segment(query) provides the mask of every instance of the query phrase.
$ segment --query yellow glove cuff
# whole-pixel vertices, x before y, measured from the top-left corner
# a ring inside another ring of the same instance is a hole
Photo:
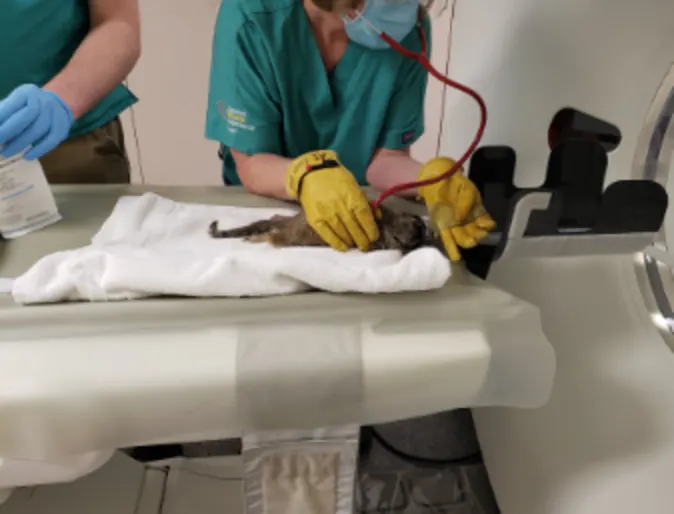
[[[297,157],[289,166],[285,178],[285,185],[286,193],[293,199],[298,200],[302,186],[302,182],[305,176],[310,173],[322,169],[326,169],[340,167],[342,166],[338,158],[337,153],[331,150],[318,150],[320,151],[309,152]]]
[[[459,225],[459,221],[457,218],[453,207],[447,203],[441,202],[435,203],[428,206],[429,217],[432,221],[434,226],[439,230],[443,230],[449,228]]]

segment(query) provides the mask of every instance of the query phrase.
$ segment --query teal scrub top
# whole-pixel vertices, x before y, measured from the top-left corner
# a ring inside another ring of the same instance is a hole
[[[206,137],[221,143],[223,162],[223,178],[226,183],[241,184],[229,148],[246,154],[269,153],[293,158],[310,151],[328,148],[336,151],[345,167],[351,171],[361,185],[365,185],[367,168],[377,149],[407,149],[422,135],[424,128],[424,101],[428,74],[418,62],[404,57],[391,49],[371,50],[350,41],[342,58],[333,70],[327,73],[301,0],[223,0],[218,14],[213,41],[211,72],[206,125]],[[405,47],[416,52],[421,51],[421,42],[416,28],[401,42]],[[430,47],[430,23],[427,16],[422,24]]]
[[[0,58],[0,99],[4,98],[20,85],[27,83],[35,84],[41,87],[61,71],[66,65],[90,30],[88,0],[0,0],[0,47],[2,54]],[[127,108],[138,100],[126,87],[120,84],[91,110],[75,122],[70,133],[70,137],[82,135],[102,126],[111,121]]]

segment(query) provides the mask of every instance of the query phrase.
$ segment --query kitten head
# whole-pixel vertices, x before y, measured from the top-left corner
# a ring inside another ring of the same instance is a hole
[[[421,217],[414,214],[393,212],[387,210],[383,210],[382,217],[380,225],[381,229],[381,235],[380,239],[382,247],[388,249],[396,249],[406,253],[428,244],[429,238],[429,233],[427,225]]]

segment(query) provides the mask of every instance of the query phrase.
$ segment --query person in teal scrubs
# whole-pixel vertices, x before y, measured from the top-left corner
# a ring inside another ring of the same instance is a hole
[[[140,29],[138,0],[3,0],[0,4],[0,46],[3,52],[0,76],[0,155],[6,158],[15,156],[26,150],[25,159],[40,159],[50,183],[81,183],[130,182],[130,172],[119,115],[138,100],[122,83],[138,60],[140,53]]]
[[[216,26],[207,131],[208,137],[224,143],[224,179],[231,184],[242,184],[231,149],[248,154],[264,152],[294,157],[315,149],[331,148],[336,151],[345,167],[351,171],[360,185],[365,185],[368,166],[377,149],[406,150],[422,135],[424,128],[424,100],[428,75],[421,66],[390,49],[375,51],[349,41],[343,33],[341,58],[325,67],[331,56],[323,56],[315,34],[319,27],[312,24],[311,15],[329,16],[310,4],[295,0],[228,0],[223,3]],[[421,50],[418,32],[412,31],[402,41],[405,46],[415,51]],[[430,22],[423,16],[423,27],[430,40]],[[241,55],[231,51],[237,47],[241,47]],[[270,49],[278,50],[276,55],[270,55]]]
[[[435,161],[425,166],[410,157],[410,148],[424,132],[424,103],[428,74],[420,64],[394,51],[377,33],[382,30],[414,53],[423,50],[418,25],[424,30],[430,53],[431,27],[427,9],[430,3],[417,0],[223,0],[215,26],[205,137],[221,144],[224,184],[243,186],[255,194],[300,201],[312,227],[337,251],[356,246],[365,251],[379,235],[374,215],[360,186],[368,184],[379,190],[448,170]],[[464,175],[456,175],[471,197],[462,196],[462,206],[458,209],[456,195],[449,199],[447,181],[409,194],[449,205],[448,209],[433,206],[432,213],[440,212],[442,229],[461,231],[466,247],[474,246],[494,221],[474,223],[487,214],[473,210],[482,204],[475,187]]]

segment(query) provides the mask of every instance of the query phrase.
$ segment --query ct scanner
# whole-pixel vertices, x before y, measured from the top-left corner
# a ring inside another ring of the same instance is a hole
[[[667,189],[674,139],[670,122],[674,109],[674,33],[670,28],[674,6],[669,0],[465,1],[457,2],[450,75],[482,92],[491,111],[483,146],[511,147],[516,158],[515,188],[508,194],[480,179],[486,202],[504,210],[500,239],[467,256],[466,269],[457,268],[446,287],[438,292],[375,297],[308,295],[256,300],[145,300],[141,302],[18,307],[5,295],[0,300],[0,489],[69,481],[94,471],[122,446],[243,436],[256,432],[382,423],[462,407],[472,407],[482,452],[500,508],[506,514],[595,514],[643,511],[659,514],[671,513],[670,477],[674,475],[674,321],[670,245],[674,235],[670,215],[662,225],[623,223],[622,230],[551,233],[548,222],[533,223],[536,211],[554,210],[559,194],[542,183],[549,162],[548,125],[561,108],[572,108],[617,126],[621,141],[609,154],[604,186],[623,180],[644,180]],[[266,376],[257,375],[258,404],[240,396],[236,354],[247,338],[305,342],[310,336],[326,346],[318,370],[329,371],[333,350],[352,344],[358,357],[343,373],[355,382],[336,399],[328,394],[335,391],[297,352],[294,372],[305,373],[296,382],[312,383],[311,392],[291,384],[281,388]],[[146,190],[103,187],[55,187],[64,222],[0,246],[0,277],[15,277],[44,254],[84,244],[109,213],[119,195]],[[441,154],[458,155],[466,145],[474,115],[470,101],[449,93]],[[268,202],[233,190],[152,188],[161,194],[178,200],[268,206]],[[646,205],[620,194],[635,217]],[[571,133],[585,139],[591,128],[574,126]],[[471,176],[482,176],[474,158]],[[254,308],[268,312],[262,321]],[[652,187],[633,196],[659,191]]]
[[[672,511],[671,477],[674,473],[674,384],[672,346],[672,292],[671,249],[674,233],[670,208],[661,231],[644,250],[626,255],[538,257],[497,260],[489,269],[487,281],[539,307],[543,329],[556,354],[557,369],[550,401],[540,409],[479,408],[473,411],[483,455],[500,508],[506,514],[585,514],[643,512],[664,514]],[[491,111],[483,145],[508,145],[517,154],[516,180],[520,186],[539,187],[548,163],[548,127],[558,111],[568,106],[614,124],[621,132],[620,145],[609,153],[605,186],[622,179],[649,179],[670,190],[674,129],[671,125],[674,91],[674,33],[671,29],[674,5],[666,0],[627,1],[584,0],[531,2],[524,0],[458,2],[449,74],[481,91]],[[476,119],[469,101],[450,94],[441,152],[448,155],[463,148],[469,135],[461,129]]]

